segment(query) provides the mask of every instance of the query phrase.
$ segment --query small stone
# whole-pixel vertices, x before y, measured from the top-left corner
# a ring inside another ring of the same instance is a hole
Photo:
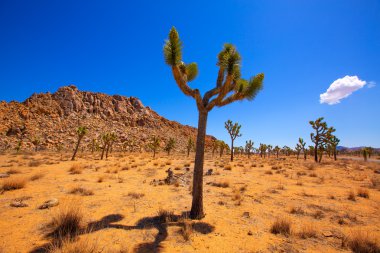
[[[6,178],[10,176],[9,174],[5,173],[0,173],[0,178]]]
[[[58,205],[59,203],[58,199],[53,198],[53,199],[48,200],[43,203],[43,204],[38,207],[38,209],[47,209]]]
[[[251,236],[254,234],[250,231],[248,231],[248,235]]]
[[[242,216],[245,218],[250,218],[250,213],[248,212],[244,212]]]
[[[332,231],[323,231],[322,234],[323,236],[327,237],[331,237],[334,235],[330,232]]]
[[[25,207],[29,206],[27,204],[22,202],[23,201],[14,201],[12,202],[11,202],[10,206],[13,207],[19,208],[21,207]]]

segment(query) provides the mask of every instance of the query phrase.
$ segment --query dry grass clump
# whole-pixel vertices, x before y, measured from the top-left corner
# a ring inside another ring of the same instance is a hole
[[[59,212],[54,213],[51,220],[45,227],[48,236],[58,239],[65,238],[73,238],[77,236],[80,232],[82,228],[84,216],[80,204],[76,202],[71,201],[63,204],[62,203],[58,211]]]
[[[48,251],[50,253],[95,253],[100,252],[98,246],[95,242],[90,242],[87,238],[83,238],[79,240],[75,240],[64,238],[63,238],[56,243],[53,243],[49,246]]]
[[[369,194],[368,190],[363,188],[359,188],[357,192],[357,196],[360,197],[369,199],[367,198],[369,198]]]
[[[232,166],[229,164],[224,166],[224,170],[232,171],[230,170],[232,170]]]
[[[317,236],[317,232],[314,227],[313,224],[309,223],[308,223],[304,225],[303,225],[299,232],[298,231],[298,236],[303,239],[312,238],[316,238]]]
[[[3,180],[2,187],[1,185],[0,190],[6,191],[10,191],[24,188],[26,184],[26,179],[24,178],[16,178],[10,177],[12,178],[7,178]]]
[[[170,211],[160,208],[158,212],[157,211],[157,216],[161,222],[166,223],[174,221],[175,219],[174,213],[171,211]]]
[[[303,207],[291,207],[290,212],[292,214],[301,215],[305,214],[305,211],[301,208]]]
[[[211,185],[217,187],[224,188],[228,188],[230,184],[229,183],[228,181],[221,181],[219,182],[212,182]]]
[[[314,163],[306,163],[305,166],[308,170],[314,170],[316,166]]]
[[[12,168],[10,169],[5,173],[12,175],[10,174],[18,174],[22,172],[18,169]]]
[[[81,174],[83,171],[83,166],[80,164],[74,164],[74,166],[73,164],[69,170],[69,173],[72,174]]]
[[[347,199],[352,201],[356,201],[355,193],[352,191],[351,190],[348,194],[348,195]]]
[[[378,240],[367,231],[355,231],[347,238],[345,240],[342,244],[344,245],[342,246],[347,246],[355,253],[379,253],[380,251],[380,246]]]
[[[102,183],[104,181],[105,177],[103,176],[99,176],[99,177],[97,181],[98,183]]]
[[[290,234],[291,230],[291,223],[289,219],[285,218],[281,217],[283,218],[277,218],[277,219],[272,225],[270,229],[270,232],[273,234],[281,234],[287,236]]]
[[[129,192],[128,195],[130,197],[133,199],[139,199],[145,196],[145,194],[143,193]]]
[[[44,174],[41,172],[37,172],[39,173],[36,173],[30,177],[31,182],[32,181],[35,181],[40,179],[44,177]]]
[[[265,174],[270,175],[273,175],[273,172],[269,170],[270,171],[265,171],[264,175]]]
[[[380,177],[372,177],[370,180],[370,187],[375,189],[379,189],[380,191]]]
[[[89,190],[81,186],[75,186],[77,187],[73,187],[69,192],[71,194],[77,194],[83,196],[87,196],[94,195],[94,192],[91,190]]]
[[[192,233],[193,235],[193,226],[192,221],[188,220],[184,220],[182,223],[182,226],[180,230],[180,234],[181,234],[185,241],[189,241],[191,238]]]
[[[41,161],[37,160],[33,160],[29,162],[28,165],[30,167],[38,167],[43,163]]]

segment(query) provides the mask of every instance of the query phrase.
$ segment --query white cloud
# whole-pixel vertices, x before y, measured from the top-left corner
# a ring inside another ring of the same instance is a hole
[[[320,103],[326,103],[330,105],[338,104],[343,99],[349,96],[355,91],[365,86],[367,82],[359,79],[357,76],[345,76],[345,77],[335,80],[330,86],[325,93],[321,94],[320,95]]]
[[[370,81],[367,86],[368,88],[372,88],[376,86],[376,82],[374,81]]]

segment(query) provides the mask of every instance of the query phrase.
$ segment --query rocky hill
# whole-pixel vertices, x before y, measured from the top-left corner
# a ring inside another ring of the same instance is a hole
[[[83,140],[83,147],[89,149],[93,140],[97,140],[100,145],[100,136],[107,132],[115,132],[118,137],[114,148],[122,149],[128,143],[132,143],[135,150],[145,149],[152,136],[159,136],[162,140],[162,147],[170,137],[176,138],[176,151],[184,151],[189,136],[195,140],[196,134],[196,128],[182,125],[177,122],[165,119],[148,107],[145,107],[139,99],[132,97],[127,97],[116,95],[112,96],[100,93],[79,91],[74,85],[59,88],[57,92],[51,93],[34,94],[24,102],[0,102],[0,149],[14,149],[22,139],[22,149],[34,149],[33,140],[39,140],[39,149],[55,149],[59,147],[69,150],[73,149],[77,138],[76,130],[79,125],[85,126],[90,130]],[[210,145],[211,141],[216,138],[207,135],[206,145]]]

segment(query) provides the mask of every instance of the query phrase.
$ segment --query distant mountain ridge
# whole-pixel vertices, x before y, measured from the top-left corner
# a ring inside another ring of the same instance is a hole
[[[170,138],[176,138],[176,149],[183,151],[190,137],[195,141],[197,128],[183,125],[177,122],[169,120],[159,115],[149,107],[145,107],[138,98],[92,92],[80,91],[73,84],[58,89],[55,93],[47,93],[35,94],[21,103],[13,101],[8,103],[4,101],[0,101],[0,150],[14,148],[21,138],[23,149],[31,149],[35,146],[31,142],[38,137],[41,148],[52,149],[60,145],[67,149],[72,149],[77,138],[76,130],[79,125],[89,127],[88,134],[84,137],[83,147],[88,147],[93,139],[99,140],[101,135],[107,132],[114,132],[119,136],[114,146],[121,148],[127,141],[132,142],[137,150],[144,149],[152,136],[159,136],[162,140],[162,146]],[[206,136],[206,145],[210,145],[215,138],[211,136]]]
[[[356,151],[363,149],[366,146],[353,147],[337,146],[337,150],[342,151],[340,150]],[[374,148],[375,151],[379,152],[380,150],[380,148]]]

